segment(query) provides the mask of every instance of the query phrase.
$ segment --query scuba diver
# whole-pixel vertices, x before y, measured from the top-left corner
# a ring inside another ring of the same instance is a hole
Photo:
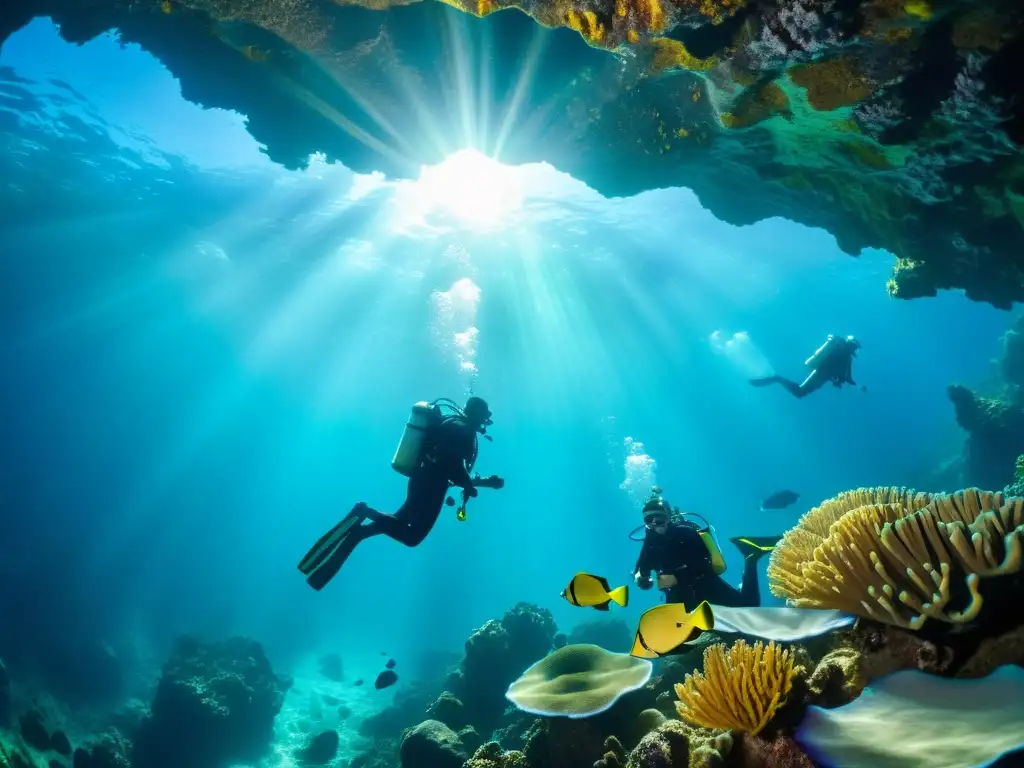
[[[774,375],[750,380],[750,384],[756,387],[763,387],[777,382],[796,398],[802,398],[818,390],[828,382],[839,388],[844,384],[857,385],[852,378],[852,362],[862,344],[852,336],[841,338],[830,334],[823,345],[816,350],[814,354],[805,361],[805,365],[813,370],[800,384],[781,376]],[[861,386],[862,390],[866,391],[866,387]]]
[[[665,603],[681,603],[692,607],[703,601],[716,605],[732,607],[760,607],[757,567],[759,560],[771,551],[781,537],[737,537],[729,540],[744,554],[744,569],[742,583],[738,589],[731,586],[720,577],[727,567],[715,540],[713,528],[701,516],[673,509],[662,497],[660,488],[652,488],[652,495],[643,508],[645,536],[633,575],[636,583],[641,590],[649,590],[656,583],[649,577],[652,571],[657,574],[657,587],[665,593]],[[703,528],[688,520],[687,516],[698,517],[704,524]],[[639,527],[630,534],[631,539],[639,532]]]
[[[497,476],[485,478],[470,475],[478,454],[478,433],[488,439],[485,429],[493,423],[487,403],[479,397],[470,397],[462,409],[449,399],[416,403],[392,461],[392,468],[409,478],[407,499],[393,515],[380,512],[361,502],[357,503],[343,520],[320,539],[298,565],[310,586],[318,592],[334,577],[359,543],[381,533],[412,548],[421,543],[433,528],[445,503],[453,505],[453,500],[446,497],[450,486],[461,486],[463,502],[458,511],[458,519],[464,520],[467,500],[476,496],[479,487],[501,489],[505,481]]]

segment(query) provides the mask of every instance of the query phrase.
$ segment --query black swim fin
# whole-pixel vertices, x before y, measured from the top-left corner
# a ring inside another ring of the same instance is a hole
[[[299,563],[299,570],[304,574],[308,575],[328,560],[342,542],[348,532],[356,525],[360,524],[365,517],[364,511],[368,508],[365,503],[359,502],[352,509],[347,516],[317,541]]]
[[[781,536],[743,536],[730,538],[729,541],[735,545],[740,551],[744,558],[748,558],[752,557],[758,559],[771,552],[774,547],[783,537]]]

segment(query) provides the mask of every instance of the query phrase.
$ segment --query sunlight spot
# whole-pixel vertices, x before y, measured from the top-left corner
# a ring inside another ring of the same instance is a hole
[[[353,180],[352,185],[346,195],[346,200],[355,202],[388,185],[385,175],[375,170],[369,174],[355,174]]]
[[[473,150],[460,150],[438,165],[422,167],[420,176],[416,181],[399,185],[394,196],[396,228],[404,229],[411,225],[425,225],[429,217],[438,214],[454,220],[463,227],[477,229],[490,229],[505,227],[523,206],[524,184],[518,169],[506,166]]]

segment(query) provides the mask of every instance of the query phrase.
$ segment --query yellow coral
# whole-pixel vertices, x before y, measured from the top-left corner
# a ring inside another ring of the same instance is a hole
[[[729,729],[756,735],[768,724],[791,690],[793,678],[803,667],[795,667],[791,650],[783,650],[772,641],[766,646],[759,640],[752,647],[740,639],[727,651],[722,643],[705,648],[703,673],[688,674],[683,684],[676,684],[675,691],[679,701],[675,704],[681,719],[708,728]]]
[[[1024,547],[1024,499],[1004,499],[1003,495],[970,489],[948,496],[932,496],[894,488],[856,490],[827,501],[804,516],[797,527],[788,532],[772,553],[768,574],[772,592],[796,607],[838,609],[910,629],[919,629],[928,618],[953,623],[966,623],[977,617],[983,602],[979,589],[980,579],[1020,571]],[[961,579],[966,587],[966,604],[952,607],[954,583]]]
[[[720,121],[725,128],[736,129],[749,127],[777,114],[784,113],[789,110],[789,101],[783,90],[775,82],[770,82],[761,86],[749,89],[737,98],[732,110],[721,114]]]
[[[851,59],[841,58],[794,66],[789,70],[789,75],[793,82],[807,91],[808,100],[812,107],[819,111],[831,111],[843,106],[856,105],[872,94],[876,87],[861,71],[858,65]]]
[[[670,69],[683,69],[691,71],[706,71],[714,67],[719,61],[714,57],[700,59],[690,54],[683,43],[669,38],[657,37],[650,40],[654,53],[651,69],[655,72],[660,72]]]

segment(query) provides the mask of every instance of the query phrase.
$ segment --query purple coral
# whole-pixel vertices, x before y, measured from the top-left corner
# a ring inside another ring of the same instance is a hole
[[[771,69],[784,64],[809,60],[823,50],[842,42],[836,31],[840,15],[835,12],[833,0],[828,0],[817,7],[809,0],[795,0],[781,3],[776,9],[766,13],[759,37],[748,45],[747,52],[761,69]]]

